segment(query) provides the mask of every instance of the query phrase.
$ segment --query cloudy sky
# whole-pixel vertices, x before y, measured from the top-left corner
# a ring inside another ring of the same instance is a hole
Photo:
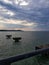
[[[14,30],[21,29],[19,30],[32,31],[49,31],[49,0],[0,0],[0,29],[5,29]]]

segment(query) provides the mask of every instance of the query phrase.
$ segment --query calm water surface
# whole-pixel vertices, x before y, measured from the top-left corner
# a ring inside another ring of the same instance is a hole
[[[0,59],[5,58],[12,56],[13,56],[24,53],[29,52],[34,50],[36,45],[49,44],[49,32],[44,32],[40,31],[42,32],[0,32]],[[39,64],[40,65],[37,60],[37,58],[33,57],[31,58],[17,62],[18,63],[14,63],[11,65],[38,65]],[[16,42],[16,44],[13,39],[11,39],[14,37],[22,37],[22,40],[20,42]],[[46,60],[42,62],[40,58],[41,65],[43,64],[44,65],[49,65],[48,61],[46,61]],[[10,39],[6,39],[6,35],[9,34],[13,35],[11,36],[13,37]],[[35,62],[36,62],[36,63],[35,64]],[[46,62],[46,63],[45,64],[45,62]]]

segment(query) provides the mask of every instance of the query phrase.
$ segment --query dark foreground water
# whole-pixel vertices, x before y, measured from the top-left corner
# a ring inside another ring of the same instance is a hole
[[[0,59],[5,58],[12,56],[13,56],[24,53],[29,52],[34,50],[36,45],[49,44],[49,32],[44,32],[40,31],[42,32],[0,32]],[[33,57],[23,60],[17,62],[10,65],[49,65],[49,59],[44,57],[40,58],[39,56],[38,59],[35,55],[35,57]],[[22,37],[22,40],[19,42],[17,42],[15,43],[12,38],[13,38],[14,37]],[[13,37],[10,39],[6,39],[6,35],[9,34],[13,35],[11,36]]]

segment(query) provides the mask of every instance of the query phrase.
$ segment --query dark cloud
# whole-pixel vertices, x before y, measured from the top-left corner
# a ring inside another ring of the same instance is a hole
[[[37,1],[37,0],[31,0],[29,1],[29,5],[26,8],[21,7],[17,5],[13,5],[13,4],[5,3],[6,2],[0,1],[0,5],[11,11],[14,12],[14,15],[13,16],[2,15],[4,18],[11,19],[15,20],[16,19],[16,20],[27,20],[28,22],[34,22],[37,23],[37,26],[35,28],[39,29],[46,30],[46,29],[49,30],[49,24],[48,23],[49,23],[49,0],[46,1],[46,0],[39,0]],[[22,27],[20,25],[17,25],[16,27]],[[10,25],[7,26],[10,27]],[[13,25],[11,25],[11,28]],[[27,1],[28,2],[28,0]],[[25,0],[26,1],[26,0]],[[7,25],[7,24],[6,24]],[[22,26],[23,27],[23,26]]]

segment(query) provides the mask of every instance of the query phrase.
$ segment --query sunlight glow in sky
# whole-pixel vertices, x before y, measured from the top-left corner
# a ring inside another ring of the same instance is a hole
[[[18,29],[28,31],[49,31],[49,0],[0,0],[0,29],[5,29],[14,30],[12,29],[17,30]]]

